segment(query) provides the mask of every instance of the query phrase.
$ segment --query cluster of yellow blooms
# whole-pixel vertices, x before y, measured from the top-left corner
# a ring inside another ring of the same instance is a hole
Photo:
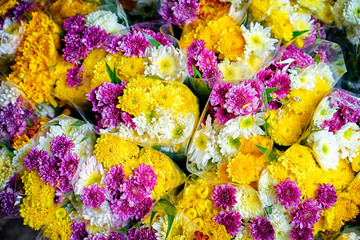
[[[269,129],[269,133],[272,139],[278,144],[284,146],[289,146],[297,142],[302,135],[305,129],[308,125],[311,119],[311,117],[316,107],[322,99],[324,97],[330,92],[331,88],[326,80],[317,77],[316,85],[314,90],[298,89],[293,90],[288,94],[286,103],[279,109],[275,110],[271,110],[268,121],[270,125]]]
[[[154,168],[154,171],[157,176],[157,183],[152,193],[153,198],[157,200],[164,196],[167,192],[180,184],[183,179],[183,174],[181,174],[170,158],[163,154],[155,150],[148,148],[140,148],[135,144],[112,134],[102,134],[97,140],[94,151],[96,159],[107,169],[117,165],[122,164],[127,179],[132,174],[134,169],[139,165],[143,163]]]
[[[17,56],[15,59],[15,64],[11,66],[13,71],[9,76],[7,80],[19,85],[20,89],[24,91],[28,98],[37,103],[49,103],[56,107],[57,104],[53,96],[54,91],[53,86],[55,82],[55,74],[52,68],[56,65],[59,55],[57,49],[60,49],[60,38],[58,34],[62,31],[57,24],[53,21],[43,12],[32,12],[31,15],[32,19],[26,26],[26,31],[23,40],[17,50]]]

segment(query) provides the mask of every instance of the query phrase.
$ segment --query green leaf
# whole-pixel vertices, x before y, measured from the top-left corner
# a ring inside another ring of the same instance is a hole
[[[28,23],[32,20],[32,17],[25,11],[24,13]]]
[[[153,220],[157,213],[157,211],[152,211],[151,213],[150,220],[150,224],[152,227],[152,224]]]
[[[142,32],[143,34],[153,47],[157,48],[162,45],[162,44],[153,38],[149,35],[143,32]]]
[[[294,39],[299,36],[300,36],[305,33],[309,32],[309,30],[304,30],[302,31],[294,31],[293,34],[293,38],[291,39]]]
[[[278,90],[280,87],[276,87],[272,88],[266,88],[265,91],[267,96],[268,96],[272,93]]]
[[[80,199],[80,195],[76,195],[76,199],[78,202],[82,202],[81,197]]]
[[[196,68],[195,66],[192,66],[194,77],[194,78],[199,77],[201,80],[202,78],[202,76]]]
[[[264,154],[266,154],[267,153],[268,149],[258,145],[254,145]]]
[[[168,219],[168,230],[167,228],[166,238],[167,238],[169,234],[174,220],[175,216],[167,213]]]
[[[270,215],[272,212],[272,206],[267,206],[267,210]]]
[[[111,83],[117,84],[121,84],[121,80],[117,77],[117,75],[115,67],[115,65],[112,71],[110,67],[107,63],[106,60],[104,60],[105,62],[108,74],[111,81]]]
[[[104,60],[105,62],[108,74],[111,81],[111,83],[116,83],[114,82],[113,81],[113,73],[111,69],[107,63],[106,60]]]
[[[76,122],[71,125],[72,126],[77,126],[75,127],[81,126],[85,124],[85,122],[78,120]]]
[[[265,134],[266,137],[270,137],[269,131],[270,125],[268,121],[268,120],[270,116],[268,116],[265,120],[265,124],[262,126],[264,126]]]
[[[7,148],[7,146],[1,143],[0,142],[0,147],[1,145],[4,149],[5,147],[5,149],[8,153],[10,156],[14,157],[15,155],[11,150]]]
[[[88,139],[89,138],[96,140],[96,137],[92,136],[88,136],[88,135],[84,137],[83,137],[80,142],[80,143]]]
[[[309,132],[311,133],[309,134],[321,131],[324,131],[326,129],[313,129]]]

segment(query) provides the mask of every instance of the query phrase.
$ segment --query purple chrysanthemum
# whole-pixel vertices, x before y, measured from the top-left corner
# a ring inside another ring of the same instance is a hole
[[[152,199],[148,197],[149,198],[145,198],[141,203],[137,204],[134,208],[134,215],[133,219],[138,221],[139,220],[143,218],[149,213],[150,213],[151,209],[153,205],[153,203]]]
[[[313,235],[314,229],[310,228],[293,228],[290,233],[290,239],[299,240],[310,240],[314,239]]]
[[[121,165],[117,166],[114,166],[110,168],[105,178],[105,184],[110,194],[111,195],[115,198],[119,198],[120,197],[119,193],[121,185],[124,183],[125,177],[124,173],[125,173]]]
[[[334,186],[329,184],[318,184],[318,188],[319,187],[316,191],[316,200],[320,205],[322,209],[328,209],[333,206],[337,200],[337,196],[336,191]]]
[[[76,16],[68,18],[65,22],[63,26],[64,30],[68,31],[73,30],[80,29],[82,30],[85,24],[84,16],[82,15],[76,15]]]
[[[117,127],[121,122],[121,115],[122,111],[119,109],[115,107],[111,106],[107,106],[103,108],[101,112],[101,119],[99,122],[99,126],[102,128],[106,128],[113,129]]]
[[[122,221],[127,221],[133,218],[135,214],[134,213],[134,208],[133,208],[129,206],[129,202],[125,199],[116,199],[112,201],[111,200],[110,205],[112,214],[115,219]]]
[[[25,11],[28,12],[29,12],[30,8],[36,3],[27,2],[23,1],[19,0],[21,1],[18,1],[19,4],[15,6],[8,10],[7,14],[6,12],[6,17],[7,17],[13,20],[14,21],[19,21],[22,17]]]
[[[275,232],[273,227],[269,221],[264,217],[260,217],[258,216],[253,219],[251,224],[250,226],[251,230],[250,233],[252,237],[256,240],[274,240],[275,238]]]
[[[74,65],[74,67],[67,70],[67,76],[66,81],[69,87],[77,87],[82,85],[83,78],[84,66],[83,65],[79,66],[78,65]]]
[[[76,154],[75,153],[73,154],[68,154],[64,155],[60,163],[60,169],[59,167],[60,176],[66,178],[70,181],[71,181],[77,169],[77,168],[79,161]]]
[[[126,112],[121,112],[121,119],[123,123],[127,126],[133,128],[131,129],[135,129],[136,127],[136,126],[132,119],[134,118],[134,116]]]
[[[39,169],[39,167],[43,160],[42,159],[43,156],[47,157],[46,156],[49,154],[45,151],[41,150],[41,151],[36,148],[33,146],[28,154],[25,156],[23,161],[25,162],[23,164],[26,168],[27,166],[27,171],[29,171],[33,169]]]
[[[83,33],[83,37],[81,40],[82,43],[86,46],[88,50],[90,50],[101,47],[103,43],[106,38],[107,34],[105,30],[102,30],[98,25],[97,27],[93,26],[95,27],[85,28],[85,29]]]
[[[48,152],[44,151],[41,151],[45,153],[44,154],[42,158],[42,162],[40,166],[39,167],[39,174],[42,180],[54,187],[57,185],[60,175],[59,167],[61,162],[61,160],[57,158],[50,156],[49,156]]]
[[[132,179],[128,180],[127,179],[121,187],[121,191],[123,192],[123,195],[120,197],[123,199],[127,199],[131,207],[139,203],[145,198],[150,196],[150,192],[148,191],[147,190],[143,184],[137,182]]]
[[[123,234],[119,232],[111,232],[107,238],[105,239],[110,240],[126,240],[126,236]]]
[[[66,155],[70,154],[71,150],[75,147],[75,144],[64,134],[61,135],[56,137],[50,142],[50,150],[52,154],[56,157],[62,158]]]
[[[103,188],[100,188],[96,182],[88,187],[84,188],[81,194],[81,199],[84,205],[92,208],[96,208],[100,206],[106,199],[105,192],[107,191]]]
[[[280,88],[270,94],[270,96],[276,98],[274,99],[280,100],[286,97],[290,92],[290,84],[291,84],[289,75],[286,73],[279,71],[277,71],[271,78],[264,82],[265,87],[268,88],[275,88],[279,87]]]
[[[226,100],[224,106],[228,111],[233,113],[236,115],[244,116],[250,114],[254,114],[260,109],[261,105],[261,89],[260,85],[256,82],[251,80],[241,81],[238,85],[233,86],[226,95]]]
[[[314,50],[315,57],[313,57],[317,60],[315,61],[326,63],[328,62],[327,56],[325,51],[321,49],[317,50]]]
[[[205,71],[214,67],[217,63],[217,58],[214,53],[210,50],[206,48],[205,47],[197,57],[197,65],[201,71]]]
[[[154,171],[154,168],[143,163],[137,167],[134,171],[133,179],[138,183],[143,184],[147,190],[148,191],[152,191],[157,183],[157,176]]]
[[[297,206],[291,211],[290,210],[289,215],[293,217],[293,219],[291,223],[291,225],[297,228],[312,228],[315,223],[320,219],[321,209],[321,208],[318,202],[311,199],[306,199],[305,201]]]
[[[239,213],[235,211],[230,211],[224,212],[226,211],[222,211],[212,219],[218,223],[219,224],[224,225],[228,233],[234,237],[240,230],[242,222],[240,213]]]
[[[104,41],[104,47],[108,53],[116,54],[120,51],[119,46],[119,45],[121,41],[121,36],[118,37],[112,34],[108,34]]]
[[[311,19],[313,22],[312,27],[313,25],[313,29],[310,33],[310,36],[305,39],[304,40],[304,47],[307,46],[313,46],[319,37],[321,39],[326,39],[326,34],[324,28],[319,20],[318,20],[312,16]],[[319,35],[320,32],[320,37]]]
[[[70,227],[72,231],[70,236],[70,240],[81,240],[85,239],[88,235],[88,232],[86,231],[86,227],[88,223],[89,222],[77,222],[74,220],[72,220],[72,223]]]
[[[209,88],[211,89],[222,79],[222,75],[220,70],[219,70],[217,66],[213,66],[212,68],[206,69],[202,72],[202,76],[203,80],[207,85],[208,83]]]
[[[215,107],[214,110],[216,111],[214,115],[215,117],[218,121],[218,123],[223,125],[228,121],[236,117],[233,113],[229,113],[225,108],[219,107]]]
[[[189,46],[187,50],[188,52],[188,58],[195,58],[204,50],[205,46],[205,41],[203,40],[194,40],[190,46]]]
[[[155,234],[156,232],[156,230],[151,228],[143,227],[139,230],[135,228],[131,229],[128,233],[127,240],[140,240],[138,239],[145,240],[156,240],[157,238]]]
[[[198,8],[200,4],[199,0],[162,0],[161,7],[160,11],[159,9],[159,14],[166,20],[176,25],[182,25],[182,23],[188,23],[196,18],[197,13],[198,14],[199,10]]]
[[[226,184],[222,184],[221,186],[214,186],[214,192],[211,198],[215,201],[214,206],[217,207],[217,206],[225,208],[234,206],[235,205],[237,201],[235,196],[236,190],[230,183]]]
[[[4,188],[0,193],[0,214],[4,217],[11,215],[15,210],[17,187],[19,190],[22,186],[18,185],[16,181],[17,174],[14,175],[14,176],[9,179]]]
[[[277,199],[286,209],[289,209],[290,207],[294,207],[299,204],[300,204],[301,200],[300,198],[302,195],[300,188],[296,185],[295,180],[293,183],[288,177],[285,181],[281,182],[275,186],[273,187],[276,189]]]
[[[211,93],[210,98],[210,104],[213,106],[215,106],[220,105],[222,108],[224,105],[226,100],[225,96],[234,85],[234,84],[227,82],[223,82],[225,83],[221,83],[214,87]]]
[[[66,61],[70,62],[74,64],[79,64],[79,60],[82,59],[86,58],[87,55],[90,51],[86,46],[79,41],[74,41],[66,44],[64,49],[63,50],[63,55]]]
[[[25,111],[21,107],[16,104],[9,103],[6,107],[4,107],[0,108],[0,137],[2,137],[8,140],[11,140],[14,136],[19,135],[25,130],[26,126],[26,115]]]
[[[309,55],[305,53],[304,53],[293,45],[289,45],[286,49],[281,58],[279,61],[283,61],[291,58],[295,60],[290,64],[290,68],[292,66],[300,67],[301,68],[305,68],[311,65],[314,65],[315,63],[314,59]],[[285,64],[281,64],[283,65],[279,65],[279,66],[281,69],[287,65]]]
[[[95,234],[97,235],[91,235],[86,238],[86,240],[106,240],[106,239],[103,235],[99,234]]]

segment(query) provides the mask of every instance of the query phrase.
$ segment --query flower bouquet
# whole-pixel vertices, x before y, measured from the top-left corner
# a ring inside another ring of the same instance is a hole
[[[208,172],[216,172],[219,182],[231,182],[241,184],[249,184],[252,182],[257,181],[262,170],[267,165],[267,157],[262,153],[266,153],[267,149],[271,151],[273,143],[271,139],[266,136],[265,125],[266,109],[266,105],[264,101],[264,92],[260,82],[253,80],[245,80],[236,85],[228,82],[218,84],[212,91],[208,105],[201,118],[201,122],[194,135],[189,146],[187,155],[188,159],[187,166],[188,170],[193,173],[200,174]]]

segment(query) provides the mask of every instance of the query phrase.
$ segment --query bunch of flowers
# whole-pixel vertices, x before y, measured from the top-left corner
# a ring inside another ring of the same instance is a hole
[[[262,88],[260,82],[252,80],[245,80],[236,85],[227,82],[219,84],[213,89],[208,103],[208,107],[204,112],[201,124],[195,133],[190,144],[188,152],[188,167],[191,172],[196,173],[211,171],[218,173],[219,181],[249,184],[254,181],[257,181],[260,173],[267,163],[267,158],[258,148],[272,149],[272,143],[271,139],[265,136],[264,126],[266,114]]]
[[[286,48],[280,59],[274,62],[267,68],[261,71],[257,74],[257,78],[263,83],[268,90],[267,97],[270,111],[270,115],[268,119],[270,137],[278,144],[284,146],[289,146],[294,143],[300,138],[310,121],[311,116],[317,105],[321,100],[331,89],[346,70],[343,62],[339,61],[342,57],[341,51],[338,45],[327,42],[321,42],[311,49],[307,49],[307,53],[291,45]]]
[[[149,146],[160,145],[179,146],[187,141],[190,137],[196,125],[196,120],[199,115],[197,99],[189,89],[184,85],[175,81],[161,81],[153,78],[139,77],[133,78],[128,82],[112,83],[106,82],[95,88],[88,94],[88,98],[92,103],[92,110],[96,115],[98,122],[97,128],[103,131],[111,131],[122,137],[140,144]]]
[[[360,117],[360,101],[358,98],[343,90],[334,90],[322,100],[314,114],[312,122],[311,134],[307,139],[308,144],[316,154],[319,165],[325,170],[338,168],[341,159],[345,159],[350,162],[354,171],[358,172],[360,169],[360,145],[359,138],[360,140],[358,121]]]

